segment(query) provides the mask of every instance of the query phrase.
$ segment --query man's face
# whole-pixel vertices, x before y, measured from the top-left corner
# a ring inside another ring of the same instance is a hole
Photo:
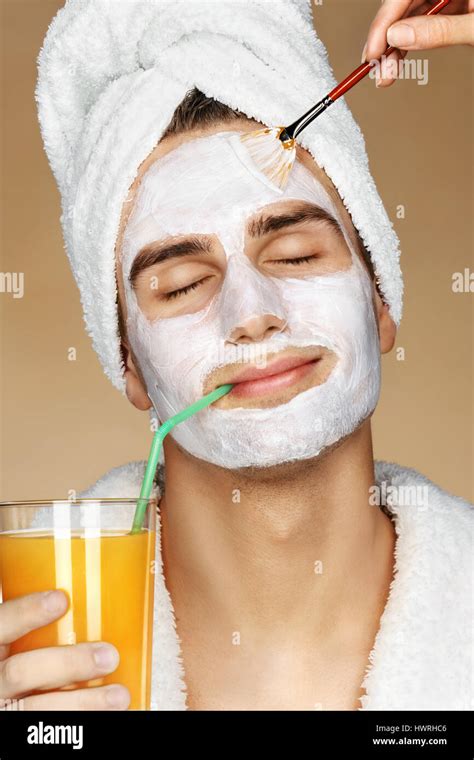
[[[228,144],[229,127],[172,141],[142,167],[131,213],[126,215],[120,239],[119,284],[130,346],[139,363],[143,381],[161,420],[165,420],[217,386],[227,382],[236,383],[231,393],[175,430],[175,440],[194,455],[227,467],[262,466],[313,456],[348,433],[373,411],[379,392],[379,349],[374,304],[380,309],[357,247],[356,235],[342,203],[309,154],[300,149],[287,187],[282,195],[248,172]],[[256,124],[239,124],[234,128],[240,132],[255,128]],[[133,384],[138,379],[132,364]]]

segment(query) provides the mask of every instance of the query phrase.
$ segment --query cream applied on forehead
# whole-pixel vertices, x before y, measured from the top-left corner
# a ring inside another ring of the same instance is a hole
[[[144,174],[136,195],[135,204],[128,221],[122,246],[123,254],[124,275],[128,277],[135,256],[146,245],[170,237],[188,234],[217,234],[227,255],[242,251],[246,220],[265,206],[288,200],[299,200],[316,205],[337,220],[349,245],[349,240],[335,205],[323,186],[301,162],[297,160],[284,192],[269,187],[268,183],[251,174],[230,145],[229,138],[240,133],[223,132],[186,142],[157,160]]]

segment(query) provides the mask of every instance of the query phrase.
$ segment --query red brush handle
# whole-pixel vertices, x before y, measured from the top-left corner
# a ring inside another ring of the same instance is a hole
[[[369,71],[377,64],[374,62],[367,62],[362,64],[357,68],[331,91],[328,96],[333,102],[342,96],[369,73]],[[434,15],[443,9],[451,0],[439,0],[439,2],[423,15]],[[396,49],[390,45],[382,55],[387,56]]]

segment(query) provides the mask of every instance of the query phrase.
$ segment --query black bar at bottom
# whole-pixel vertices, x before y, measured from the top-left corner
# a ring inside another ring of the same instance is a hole
[[[261,748],[267,757],[270,750],[275,750],[278,756],[284,751],[290,753],[291,758],[307,757],[321,759],[341,756],[354,757],[354,753],[369,758],[447,758],[473,760],[474,748],[471,712],[366,712],[362,711],[334,712],[219,712],[24,712],[12,708],[0,712],[0,760],[15,760],[24,756],[75,757],[102,757],[106,760],[128,757],[138,760],[154,757],[162,758],[160,753],[181,751],[188,741],[193,752],[200,749],[222,755],[237,751],[254,756],[257,748]]]

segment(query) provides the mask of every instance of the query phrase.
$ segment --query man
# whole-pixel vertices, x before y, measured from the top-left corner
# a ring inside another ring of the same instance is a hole
[[[392,576],[394,532],[389,519],[380,510],[362,510],[373,477],[369,423],[323,460],[298,461],[269,468],[247,467],[242,472],[215,466],[190,455],[170,437],[164,439],[167,489],[162,504],[167,576],[181,628],[190,707],[237,708],[308,708],[320,702],[328,708],[355,708],[363,673]],[[338,232],[328,228],[327,221],[303,221],[274,234],[280,246],[285,235],[303,248],[324,230],[328,248],[326,271],[341,255]],[[224,408],[285,404],[306,380],[299,377],[282,387],[266,389],[249,398],[225,396],[219,404]],[[240,120],[166,137],[142,170],[187,141],[223,129],[256,129],[256,123]],[[258,345],[267,331],[278,329],[278,318],[270,313],[230,325],[239,332],[235,339],[245,346]],[[125,336],[127,396],[141,410],[151,405],[135,359]],[[156,296],[149,288],[149,278],[156,274],[158,281],[174,277],[167,260],[168,273],[161,273],[159,264],[143,270],[134,285],[138,300]],[[384,352],[393,344],[395,328],[379,296],[375,296]],[[211,271],[207,255],[202,274],[193,260],[194,271],[184,272],[182,258],[177,259],[184,285]],[[317,560],[339,569],[319,585],[315,582],[314,565]],[[329,651],[341,645],[346,651],[328,680]],[[337,204],[356,245],[358,239],[339,198]],[[302,150],[302,159],[318,179],[324,175]],[[341,624],[327,629],[320,615],[324,606],[329,619],[337,618]],[[229,380],[234,365],[227,365],[212,385]],[[118,278],[122,308],[125,312],[122,267],[119,262]],[[340,472],[345,471],[343,491],[351,494],[351,504],[341,499]],[[198,92],[187,107],[202,113]],[[232,634],[236,626],[242,635],[239,646],[232,646]],[[355,609],[359,609],[356,630],[348,621]],[[350,609],[340,609],[341,594],[346,597]],[[323,371],[313,382],[323,382],[330,368]],[[309,357],[293,357],[293,365],[300,365]],[[279,216],[293,204],[278,204]],[[258,671],[261,693],[253,684]],[[212,213],[212,198],[207,199],[208,213]],[[277,358],[290,356],[289,351],[280,351]],[[316,644],[315,631],[321,630],[321,640]],[[238,505],[233,504],[232,495],[238,491]],[[189,326],[188,340],[193,338],[193,327]],[[284,379],[287,371],[271,377]],[[301,597],[295,596],[296,587],[302,590]],[[361,530],[353,533],[354,521]],[[366,551],[373,542],[374,554]],[[209,587],[209,598],[202,592]],[[346,577],[352,578],[348,589]]]
[[[160,474],[163,573],[157,575],[157,604],[162,619],[155,621],[154,706],[163,709],[328,709],[467,708],[472,698],[469,664],[469,593],[462,585],[469,576],[472,512],[466,503],[445,493],[417,473],[391,464],[373,462],[370,420],[379,392],[379,356],[393,347],[396,325],[376,285],[371,261],[336,190],[309,153],[300,148],[289,191],[278,199],[258,178],[248,177],[231,150],[226,136],[254,130],[259,124],[193,89],[178,108],[160,142],[142,164],[122,212],[115,249],[126,391],[129,400],[142,411],[153,405],[162,420],[200,386],[203,393],[229,381],[235,384],[231,393],[164,440],[165,467]],[[4,660],[3,694],[10,697],[98,676],[96,665],[91,669],[91,645],[78,644],[73,654],[55,651],[28,653]],[[59,610],[40,612],[40,598],[4,604],[5,642],[65,612],[58,595]],[[104,688],[26,696],[27,709],[105,708]],[[109,472],[83,495],[137,495],[145,463],[133,463]],[[113,687],[119,709],[128,706],[123,688]],[[110,646],[108,673],[115,669],[118,655]],[[406,487],[417,493],[414,503],[403,503]],[[218,168],[218,185],[213,180],[213,157]],[[246,361],[234,361],[244,345]],[[387,488],[393,497],[383,509]]]

